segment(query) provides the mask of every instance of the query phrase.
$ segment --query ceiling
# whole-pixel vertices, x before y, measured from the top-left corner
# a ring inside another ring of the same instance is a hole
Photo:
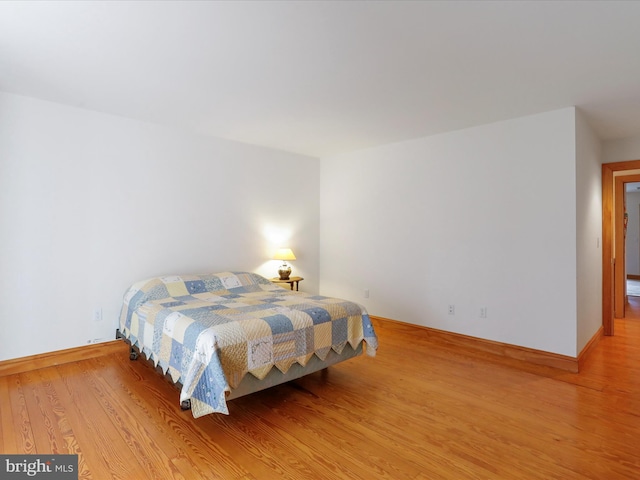
[[[571,106],[578,106],[602,140],[640,135],[640,2],[412,1],[244,1],[218,2],[127,1],[117,2],[81,1],[59,2],[1,1],[0,6],[0,90],[215,136],[320,157]]]

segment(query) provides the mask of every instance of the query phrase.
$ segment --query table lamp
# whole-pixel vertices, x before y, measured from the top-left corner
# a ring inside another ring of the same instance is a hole
[[[278,270],[280,280],[288,280],[291,273],[291,268],[287,261],[290,260],[297,260],[294,254],[290,248],[280,248],[274,253],[273,259],[278,260],[282,260],[283,263]]]

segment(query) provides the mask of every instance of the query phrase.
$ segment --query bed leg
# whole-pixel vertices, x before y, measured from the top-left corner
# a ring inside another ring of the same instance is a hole
[[[130,352],[129,356],[130,360],[137,360],[139,355],[137,351],[132,347],[130,347]]]
[[[180,407],[183,411],[190,410],[191,408],[191,402],[190,400],[186,400],[181,402]]]

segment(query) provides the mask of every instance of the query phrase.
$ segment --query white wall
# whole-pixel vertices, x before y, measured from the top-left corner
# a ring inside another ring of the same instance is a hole
[[[304,276],[304,291],[319,292],[319,272],[322,278],[321,293],[361,301],[372,314],[492,340],[573,356],[601,323],[597,239],[600,235],[599,165],[596,173],[597,139],[571,108],[319,160],[239,143],[193,135],[158,126],[0,92],[0,360],[80,346],[95,338],[112,339],[124,290],[133,281],[158,274],[245,269],[272,276],[278,263],[267,259],[273,248],[287,243],[296,252],[295,273]],[[640,159],[640,141],[605,142],[604,160]],[[94,307],[103,308],[103,322],[92,321]],[[487,307],[487,319],[479,319],[480,307]],[[447,305],[455,304],[455,315],[447,315]],[[370,299],[363,298],[363,289],[370,289]]]
[[[268,258],[277,246],[291,246],[299,259],[293,263],[294,273],[305,277],[304,290],[318,292],[319,160],[308,157],[227,141],[188,134],[145,123],[0,92],[0,360],[4,360],[83,345],[93,339],[113,339],[122,295],[131,282],[159,274],[209,272],[231,269],[256,271],[267,276],[275,276],[278,262]],[[94,307],[102,307],[103,321],[92,320]]]
[[[640,160],[640,136],[633,137],[611,140],[607,140],[603,142],[603,163],[609,163],[636,160]]]
[[[576,293],[576,185],[575,108],[566,109],[321,159],[320,252],[321,293],[357,299],[375,315],[486,339],[572,356],[577,355]],[[487,307],[487,319],[479,318],[480,307]],[[447,314],[449,304],[455,305],[455,315]],[[363,298],[363,289],[370,289],[370,298]]]
[[[602,228],[602,185],[601,172],[602,144],[581,113],[577,110],[576,115],[576,241],[577,275],[577,354],[581,351],[602,325],[602,252],[601,248]]]

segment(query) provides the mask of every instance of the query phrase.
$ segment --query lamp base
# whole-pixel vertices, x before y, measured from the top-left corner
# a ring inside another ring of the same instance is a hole
[[[278,272],[280,280],[288,280],[292,271],[290,266],[286,264],[282,264],[278,270]]]

